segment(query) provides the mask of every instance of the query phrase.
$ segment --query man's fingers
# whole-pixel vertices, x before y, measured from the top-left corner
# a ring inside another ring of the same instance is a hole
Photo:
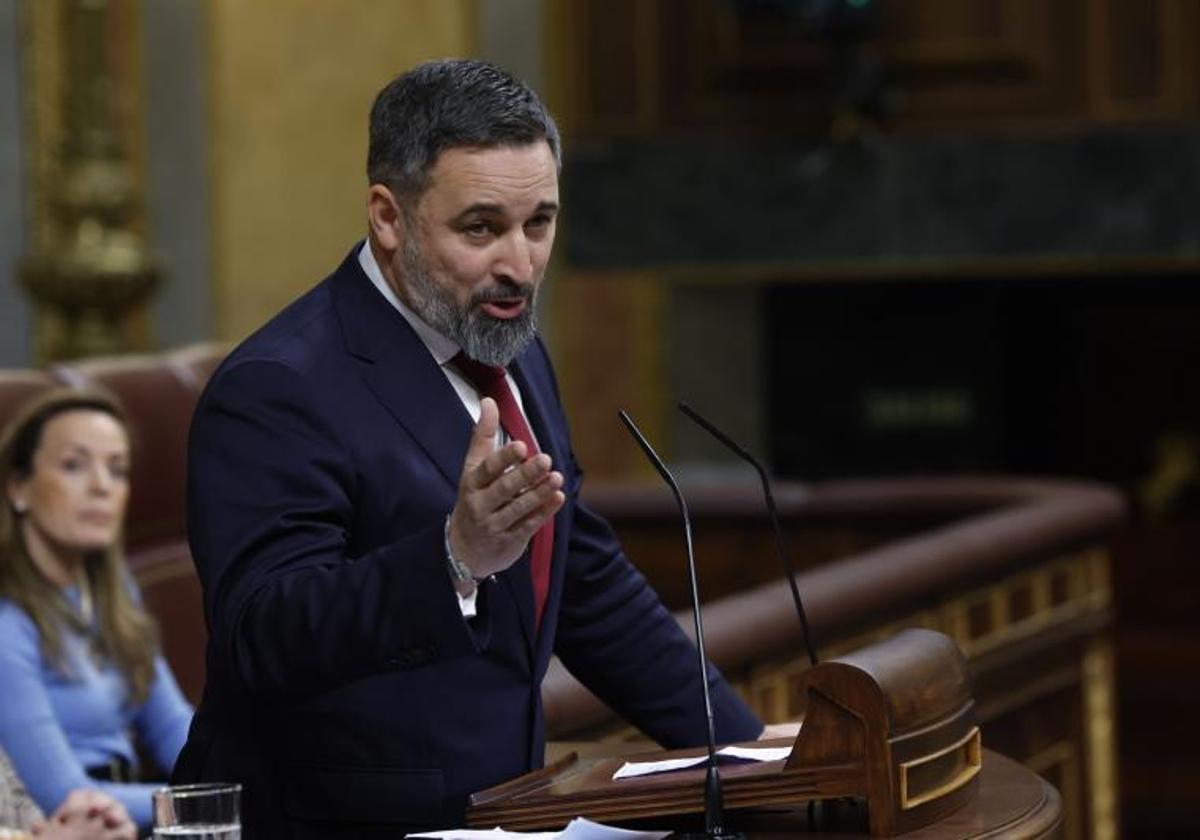
[[[563,479],[560,473],[552,472],[543,479],[540,483],[514,498],[509,504],[496,512],[494,520],[496,529],[505,532],[519,539],[527,539],[551,516],[560,508],[565,498],[561,490]]]
[[[515,466],[520,464],[526,459],[526,447],[522,441],[512,441],[488,455],[483,461],[469,468],[465,475],[468,490],[487,490]]]
[[[537,508],[523,519],[515,526],[520,532],[524,540],[528,541],[544,525],[545,521],[555,515],[565,502],[565,496],[560,490],[556,489],[549,493]]]
[[[480,521],[481,532],[489,539],[498,540],[511,545],[515,541],[524,543],[532,533],[561,507],[563,496],[560,489],[563,483],[563,476],[557,472],[550,472],[538,481],[491,512]]]
[[[525,551],[530,539],[549,517],[553,516],[565,503],[565,496],[561,489],[564,477],[553,471],[534,487],[516,497],[512,502],[469,526],[475,532],[469,543],[456,542],[454,534],[453,513],[450,536],[451,550],[455,557],[471,566],[478,576],[497,573],[509,567]],[[461,550],[471,547],[469,556]]]
[[[562,476],[556,472],[548,472],[539,475],[531,483],[519,478],[520,485],[517,491],[501,494],[498,488],[488,501],[491,506],[484,524],[487,531],[496,536],[506,536],[513,525],[538,508],[542,502],[562,485]],[[504,480],[497,483],[496,488],[508,481],[510,476],[505,476]],[[510,474],[519,472],[513,469]]]
[[[484,397],[481,401],[480,417],[474,428],[468,447],[464,465],[464,473],[470,472],[485,461],[495,450],[495,440],[499,427],[499,418],[498,409],[494,400],[489,397]]]
[[[503,507],[516,497],[538,485],[550,473],[552,462],[549,456],[542,453],[515,464],[503,472],[488,486],[482,489],[479,501],[479,509],[485,513],[490,513]]]
[[[499,431],[498,410],[493,400],[485,397],[481,402],[481,413],[468,445],[456,503],[449,520],[448,537],[453,555],[479,573],[500,571],[512,563],[525,548],[531,535],[565,503],[565,497],[561,490],[564,480],[561,474],[552,470],[552,458],[543,452],[527,457],[528,447],[524,442],[514,440],[497,449],[496,436]]]

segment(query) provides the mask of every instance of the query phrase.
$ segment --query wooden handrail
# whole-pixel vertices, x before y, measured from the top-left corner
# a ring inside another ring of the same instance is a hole
[[[866,626],[909,614],[952,593],[997,580],[1052,556],[1098,543],[1126,517],[1126,503],[1113,488],[1097,483],[1054,479],[969,477],[839,481],[808,485],[784,485],[776,492],[781,515],[793,522],[860,522],[872,518],[941,518],[948,523],[799,573],[797,577],[817,644],[842,638]],[[802,640],[785,579],[780,580],[704,604],[707,653],[716,666],[734,672],[800,648]],[[541,691],[551,739],[604,724],[614,714],[554,660]],[[600,487],[588,491],[588,502],[602,514],[627,518],[659,518],[675,515],[666,496],[655,487]],[[689,488],[689,505],[695,517],[743,517],[762,513],[755,487]],[[675,615],[686,631],[691,620],[689,610]]]

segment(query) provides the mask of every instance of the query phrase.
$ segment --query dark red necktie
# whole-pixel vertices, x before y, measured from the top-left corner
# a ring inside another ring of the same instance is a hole
[[[529,457],[540,451],[506,379],[504,368],[484,364],[470,358],[460,351],[453,360],[454,364],[476,388],[482,397],[490,397],[497,403],[501,426],[512,440],[519,440],[525,443]],[[535,607],[535,629],[539,628],[549,589],[551,561],[554,531],[554,518],[550,517],[531,539],[530,563]]]

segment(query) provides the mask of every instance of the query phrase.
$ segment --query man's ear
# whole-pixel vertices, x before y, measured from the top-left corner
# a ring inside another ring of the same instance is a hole
[[[367,198],[368,224],[375,240],[381,248],[388,252],[394,252],[400,248],[406,234],[404,216],[392,191],[385,185],[377,183],[370,186]]]

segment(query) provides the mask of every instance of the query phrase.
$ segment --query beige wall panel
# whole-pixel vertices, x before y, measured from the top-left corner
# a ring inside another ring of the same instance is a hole
[[[213,220],[214,282],[217,333],[224,339],[241,338],[330,271],[365,232],[364,199],[368,109],[377,90],[398,73],[425,59],[474,53],[475,12],[473,0],[356,0],[347,3],[330,0],[214,0],[211,6]]]

